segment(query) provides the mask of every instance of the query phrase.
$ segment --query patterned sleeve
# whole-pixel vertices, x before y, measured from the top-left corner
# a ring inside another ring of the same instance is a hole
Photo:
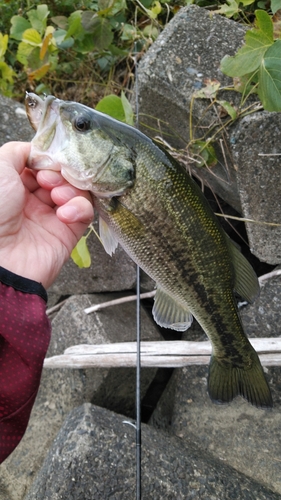
[[[49,344],[51,330],[50,323],[46,315],[46,307],[47,295],[45,290],[41,284],[14,274],[0,267],[0,463],[4,461],[19,443],[26,429],[32,408],[38,391],[44,358]]]

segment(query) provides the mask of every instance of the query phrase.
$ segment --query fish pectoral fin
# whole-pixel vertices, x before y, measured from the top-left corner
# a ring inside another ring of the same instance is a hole
[[[111,256],[115,251],[118,245],[118,242],[113,232],[106,222],[103,220],[101,216],[99,218],[99,232],[100,238],[106,252]]]
[[[229,249],[232,259],[234,267],[235,273],[235,277],[234,290],[244,299],[248,301],[246,302],[252,303],[259,294],[259,284],[258,279],[251,265],[232,241],[228,238],[228,245]]]
[[[252,361],[251,366],[236,366],[229,360],[222,360],[212,355],[209,368],[208,383],[208,392],[211,399],[214,403],[222,404],[231,402],[236,396],[240,395],[250,403],[258,408],[271,408],[273,405],[271,392],[257,354],[250,345],[251,350],[250,355]]]
[[[160,287],[158,286],[154,301],[154,304],[152,312],[155,321],[160,327],[168,328],[179,331],[184,331],[188,329],[191,325],[193,317],[189,310],[178,303]]]

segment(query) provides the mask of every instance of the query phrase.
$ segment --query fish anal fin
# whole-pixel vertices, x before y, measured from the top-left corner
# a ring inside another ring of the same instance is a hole
[[[106,222],[105,222],[101,216],[99,218],[99,231],[100,239],[103,245],[106,252],[111,256],[115,251],[118,245],[118,242],[113,232]]]
[[[240,366],[236,366],[230,362],[224,362],[213,355],[210,362],[208,380],[208,392],[211,399],[214,403],[222,404],[231,402],[236,396],[240,395],[250,403],[258,408],[271,408],[273,405],[271,393],[261,365],[258,357],[254,350],[251,353],[252,364],[250,368],[248,367],[244,368]]]
[[[247,302],[252,303],[259,294],[259,284],[258,279],[252,267],[248,261],[232,241],[228,238],[228,246],[234,267],[235,272],[235,276],[234,289],[243,299],[247,300]]]
[[[188,329],[191,325],[193,317],[189,310],[178,303],[160,287],[158,286],[154,301],[154,305],[152,311],[155,322],[160,326],[165,328],[169,328],[178,331],[184,331]]]

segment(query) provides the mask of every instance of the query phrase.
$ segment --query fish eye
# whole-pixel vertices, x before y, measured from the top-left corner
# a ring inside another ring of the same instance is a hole
[[[76,130],[80,132],[85,132],[91,129],[91,123],[89,119],[85,117],[81,116],[78,117],[74,119],[73,125]]]

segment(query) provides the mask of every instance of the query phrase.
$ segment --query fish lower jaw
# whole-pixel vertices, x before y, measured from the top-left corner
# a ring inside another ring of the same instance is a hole
[[[69,165],[63,166],[62,164],[61,169],[61,173],[65,180],[78,189],[91,191],[93,183],[92,182],[92,176],[86,176],[83,171],[78,172],[80,171],[77,169],[72,169]]]
[[[55,161],[50,157],[45,154],[43,155],[37,155],[33,157],[31,155],[28,160],[28,167],[34,170],[42,170],[47,169],[51,170],[60,171],[61,169],[61,165],[56,161]]]

